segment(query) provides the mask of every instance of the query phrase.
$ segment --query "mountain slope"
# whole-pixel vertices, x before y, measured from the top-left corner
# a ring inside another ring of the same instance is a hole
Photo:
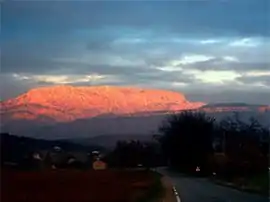
[[[147,135],[156,133],[158,128],[164,119],[172,113],[176,113],[186,109],[197,111],[202,111],[207,113],[219,120],[231,115],[235,112],[239,112],[242,119],[247,120],[251,117],[258,119],[263,125],[270,126],[270,106],[250,105],[243,103],[225,103],[209,104],[189,102],[182,93],[161,90],[124,87],[101,86],[89,87],[54,86],[34,89],[13,99],[1,102],[1,131],[5,132],[9,132],[20,135],[46,139],[84,138],[102,135],[128,135],[132,134],[141,135]]]
[[[89,87],[56,86],[55,86],[53,87],[44,87],[31,90],[26,93],[21,95],[16,98],[1,102],[1,115],[8,120],[20,119],[37,120],[47,122],[61,122],[72,121],[79,119],[89,118],[102,115],[111,115],[130,114],[142,112],[168,111],[172,111],[197,108],[202,106],[204,103],[192,103],[186,100],[185,96],[180,93],[168,91],[152,89],[147,89],[124,87],[101,86]]]

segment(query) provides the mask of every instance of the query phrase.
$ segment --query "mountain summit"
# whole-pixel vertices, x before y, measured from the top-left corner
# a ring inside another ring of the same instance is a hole
[[[188,101],[182,93],[155,89],[147,89],[131,87],[101,86],[77,87],[62,85],[64,86],[43,87],[33,89],[13,99],[1,102],[1,115],[5,115],[9,119],[16,119],[41,120],[61,122],[72,121],[78,119],[91,118],[97,116],[121,115],[126,114],[126,115],[138,113],[148,113],[163,111],[174,111],[199,108],[205,104],[203,103],[193,103]]]
[[[89,137],[104,135],[147,135],[155,133],[162,122],[170,114],[178,111],[190,109],[205,112],[219,120],[225,117],[233,115],[234,112],[239,112],[242,118],[246,120],[253,116],[265,125],[269,125],[269,106],[253,105],[249,105],[242,103],[219,103],[207,105],[203,103],[189,102],[182,93],[155,89],[147,89],[131,87],[100,86],[84,87],[62,86],[55,86],[53,87],[45,87],[33,89],[15,98],[0,103],[1,111],[1,131],[32,137],[49,139]]]

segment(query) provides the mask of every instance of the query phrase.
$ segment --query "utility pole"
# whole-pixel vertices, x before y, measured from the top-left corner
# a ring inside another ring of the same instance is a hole
[[[223,142],[222,140],[223,148],[223,153],[227,152],[226,151],[226,134],[223,130]]]

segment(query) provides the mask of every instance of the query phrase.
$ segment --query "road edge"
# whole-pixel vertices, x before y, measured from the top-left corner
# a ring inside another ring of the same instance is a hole
[[[158,173],[162,176],[161,180],[164,188],[165,188],[165,193],[167,189],[167,191],[169,191],[174,199],[173,201],[180,202],[181,202],[181,199],[176,189],[176,188],[172,182],[172,181],[169,176],[162,174],[164,173],[159,172],[155,169],[150,169],[154,172]],[[167,197],[165,196],[164,197],[162,201],[163,202],[167,202],[165,198]],[[166,195],[166,193],[164,194]]]
[[[267,197],[270,199],[269,193],[262,193],[261,191],[253,189],[248,187],[235,185],[234,183],[224,181],[215,179],[210,179],[212,182],[220,186],[222,186],[234,189],[235,190],[241,191],[247,193],[255,194]]]
[[[173,189],[172,187],[175,197],[176,197],[176,201],[179,202],[181,202],[181,200],[177,191],[176,190],[175,186],[173,186]]]

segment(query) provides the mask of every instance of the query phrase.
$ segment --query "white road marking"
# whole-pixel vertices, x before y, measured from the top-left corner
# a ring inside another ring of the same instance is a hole
[[[174,195],[175,193],[176,200],[177,202],[181,202],[181,200],[177,191],[176,190],[175,185],[173,188]]]

